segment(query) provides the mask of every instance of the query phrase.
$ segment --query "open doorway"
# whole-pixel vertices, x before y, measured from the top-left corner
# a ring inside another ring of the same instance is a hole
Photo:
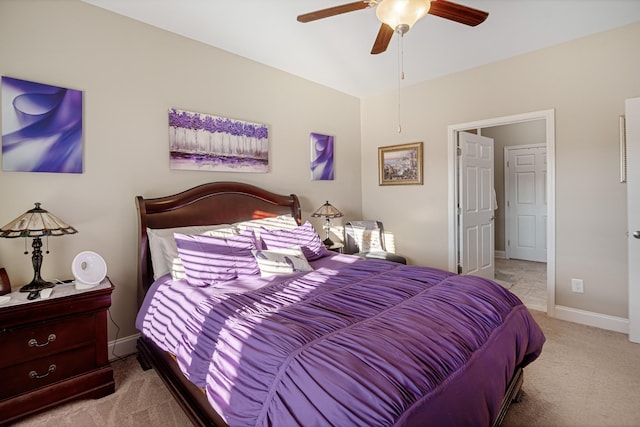
[[[459,180],[460,174],[458,159],[458,137],[460,132],[476,132],[477,134],[494,138],[506,129],[542,125],[543,136],[546,147],[545,170],[546,184],[544,194],[546,203],[545,222],[545,236],[546,256],[545,263],[539,261],[522,261],[525,265],[512,262],[507,271],[519,270],[516,274],[539,274],[540,266],[547,271],[542,280],[546,280],[545,305],[539,301],[527,304],[533,308],[545,310],[549,315],[554,316],[555,296],[555,189],[554,159],[555,151],[554,110],[541,111],[453,125],[448,127],[449,163],[449,270],[459,272],[459,266],[462,261],[460,255],[460,239],[458,227],[459,199],[461,189]],[[505,258],[506,252],[505,225],[508,220],[504,215],[507,209],[497,209],[495,232],[496,265],[500,275],[504,269],[504,263],[498,258]],[[496,156],[495,163],[499,179],[494,180],[498,206],[504,206],[505,202],[504,180],[503,175],[505,144],[508,144],[509,138],[500,137],[495,139],[501,141],[494,151]],[[521,141],[526,143],[531,141]],[[535,264],[525,264],[531,262]]]
[[[479,129],[479,132],[495,141],[495,187],[497,199],[495,215],[495,280],[518,296],[528,308],[546,312],[546,292],[547,288],[546,271],[547,252],[546,231],[547,214],[546,209],[546,119],[534,120]]]

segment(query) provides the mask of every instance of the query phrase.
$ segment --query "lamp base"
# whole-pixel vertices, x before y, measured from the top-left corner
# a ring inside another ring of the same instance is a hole
[[[29,284],[25,285],[18,290],[21,292],[27,292],[38,291],[47,288],[51,288],[55,286],[55,284],[51,282],[48,282],[40,278],[36,279],[34,278]]]
[[[334,243],[328,236],[323,242],[326,247],[330,247],[334,245]]]

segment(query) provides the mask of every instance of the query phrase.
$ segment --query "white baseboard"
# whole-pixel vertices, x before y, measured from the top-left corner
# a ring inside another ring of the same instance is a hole
[[[108,344],[108,352],[110,361],[133,354],[137,352],[136,344],[138,337],[139,339],[140,334],[135,334],[130,336],[111,341]]]
[[[494,250],[494,257],[497,258],[502,259],[506,259],[506,251],[500,251],[496,250],[495,252]]]
[[[563,306],[555,305],[555,318],[585,325],[627,334],[629,333],[629,321],[628,319],[596,313]]]
[[[547,313],[547,309],[546,304],[544,305],[529,304],[525,304],[528,309],[533,310],[539,311],[545,313]]]

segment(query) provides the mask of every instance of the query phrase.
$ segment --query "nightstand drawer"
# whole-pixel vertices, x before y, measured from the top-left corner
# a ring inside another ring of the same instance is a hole
[[[42,357],[95,341],[96,326],[94,313],[72,317],[57,321],[50,321],[33,324],[23,328],[13,328],[0,332],[0,347],[2,351],[0,358],[0,369],[13,365]]]
[[[95,363],[95,347],[88,346],[60,353],[6,368],[0,370],[0,377],[4,380],[0,389],[0,400],[10,397],[75,376],[96,368]]]

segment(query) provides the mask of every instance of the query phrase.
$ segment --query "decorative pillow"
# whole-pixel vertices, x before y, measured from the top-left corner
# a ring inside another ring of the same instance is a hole
[[[219,237],[223,237],[240,234],[238,229],[229,224],[221,224],[219,225],[195,226],[161,229],[153,229],[147,228],[147,234],[149,241],[151,260],[154,272],[154,280],[161,276],[170,272],[174,280],[184,278],[184,269],[179,258],[174,237],[174,233],[178,233],[187,235],[202,234],[210,234]]]
[[[187,282],[193,286],[208,286],[234,279],[239,276],[250,275],[255,275],[260,272],[252,251],[257,249],[257,243],[253,230],[245,230],[242,234],[225,238],[220,238],[202,235],[186,235],[178,233],[174,234],[178,252],[185,270]]]
[[[287,248],[289,249],[271,250],[256,250],[252,251],[258,264],[260,271],[262,277],[267,277],[275,275],[282,275],[300,272],[312,271],[313,269],[307,261],[300,247]]]
[[[260,236],[267,250],[282,249],[286,249],[295,246],[300,246],[307,260],[312,261],[330,255],[330,253],[326,248],[311,223],[307,221],[303,225],[290,230],[261,230]]]

